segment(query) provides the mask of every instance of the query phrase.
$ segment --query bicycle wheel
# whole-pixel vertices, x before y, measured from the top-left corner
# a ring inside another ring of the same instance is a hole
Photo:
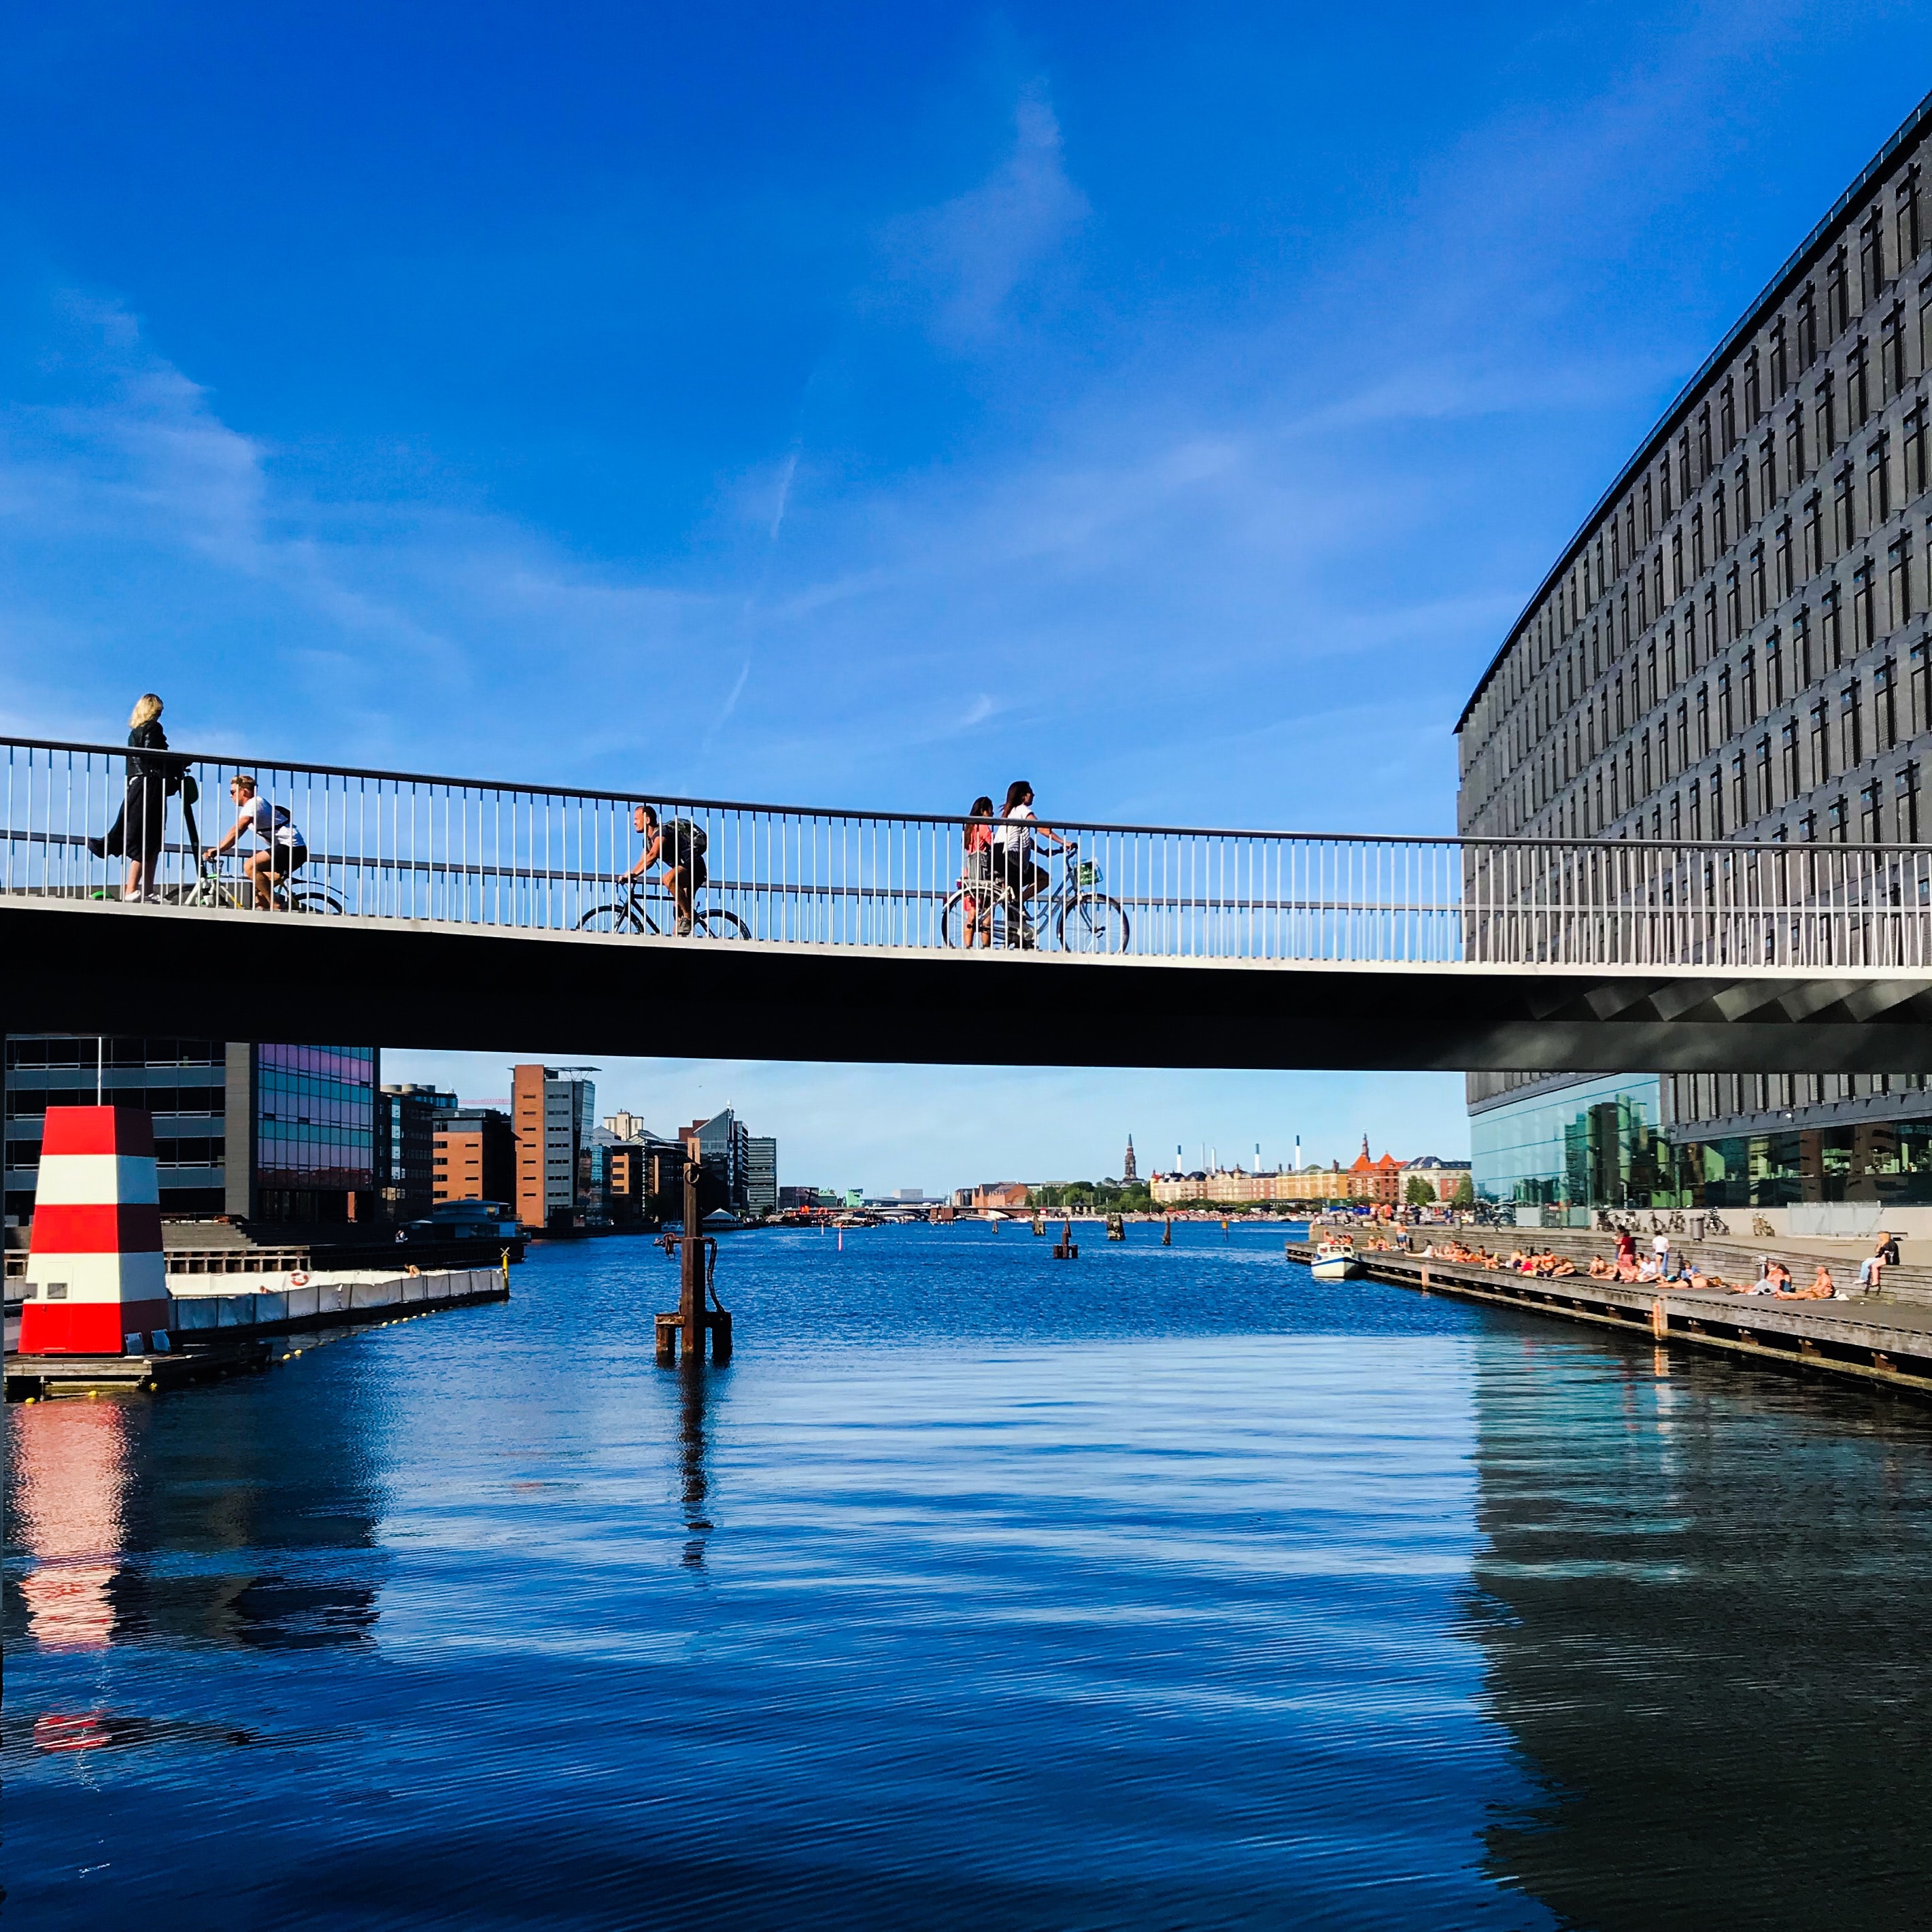
[[[596,907],[585,913],[577,923],[577,930],[604,933],[642,933],[656,929],[649,926],[633,904],[626,901]]]
[[[328,916],[344,916],[346,909],[334,893],[326,888],[311,887],[300,892],[290,892],[286,902],[290,912]]]
[[[1118,901],[1102,894],[1082,892],[1072,900],[1061,910],[1057,928],[1058,942],[1063,950],[1076,953],[1107,954],[1125,952],[1130,942],[1130,927],[1127,915]]]
[[[698,931],[712,938],[730,940],[748,940],[752,936],[749,928],[737,915],[724,909],[716,908],[694,913],[694,924]]]

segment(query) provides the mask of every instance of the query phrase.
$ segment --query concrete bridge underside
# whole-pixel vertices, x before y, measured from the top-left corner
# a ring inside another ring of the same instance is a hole
[[[67,902],[18,900],[0,906],[0,1024],[4,1029],[363,1042],[387,1047],[651,1055],[723,1055],[789,1060],[1288,1069],[1932,1072],[1932,979],[1879,974],[1767,977],[1718,969],[1688,974],[1583,968],[1167,961],[689,941]]]

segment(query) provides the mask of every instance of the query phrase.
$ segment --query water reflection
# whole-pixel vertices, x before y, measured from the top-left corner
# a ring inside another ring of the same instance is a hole
[[[701,1576],[705,1571],[706,1539],[714,1528],[706,1508],[712,1483],[707,1462],[706,1424],[712,1373],[700,1363],[686,1360],[680,1365],[680,1469],[682,1504],[687,1534],[682,1561]]]
[[[14,1418],[13,1442],[18,1540],[31,1560],[19,1580],[30,1636],[43,1647],[70,1651],[105,1648],[113,1640],[116,1611],[112,1593],[124,1542],[124,1508],[130,1478],[128,1414],[118,1403],[64,1402],[22,1406]]]
[[[1702,1922],[1801,1928],[1923,1922],[1923,1878],[1900,1849],[1922,1841],[1918,1794],[1932,1778],[1932,1702],[1920,1654],[1922,1612],[1932,1555],[1922,1529],[1932,1511],[1932,1426],[1914,1410],[1723,1363],[1526,1336],[1487,1344],[1478,1373],[1479,1526],[1487,1542],[1475,1569],[1490,1709],[1513,1732],[1545,1795],[1529,1811],[1498,1821],[1486,1835],[1492,1874],[1541,1899],[1564,1922],[1616,1931]]]

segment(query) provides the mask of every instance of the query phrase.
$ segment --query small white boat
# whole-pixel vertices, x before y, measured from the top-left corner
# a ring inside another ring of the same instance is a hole
[[[1342,1281],[1361,1274],[1362,1268],[1352,1250],[1325,1240],[1318,1245],[1310,1268],[1315,1280],[1323,1281]]]

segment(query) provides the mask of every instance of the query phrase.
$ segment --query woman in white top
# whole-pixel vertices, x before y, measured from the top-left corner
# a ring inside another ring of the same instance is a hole
[[[1030,854],[1036,838],[1062,848],[1069,842],[1037,820],[1032,809],[1035,794],[1029,782],[1017,780],[1010,785],[993,839],[995,861],[1001,876],[1022,904],[1048,884],[1048,874],[1031,862]]]

